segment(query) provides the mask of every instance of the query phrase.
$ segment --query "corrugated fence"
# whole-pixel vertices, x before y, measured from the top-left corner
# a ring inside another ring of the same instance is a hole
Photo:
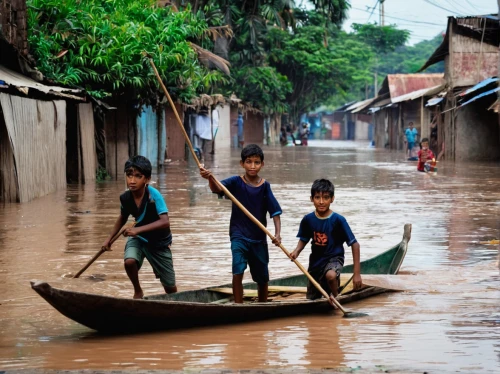
[[[4,196],[4,201],[13,201],[26,202],[36,198],[66,187],[66,101],[42,101],[23,98],[6,94],[0,92],[0,101],[9,140],[14,158],[15,172],[8,174],[17,178],[17,198],[12,196],[14,192],[10,189],[4,189],[4,193],[10,196]],[[8,155],[8,150],[1,150],[2,154]]]

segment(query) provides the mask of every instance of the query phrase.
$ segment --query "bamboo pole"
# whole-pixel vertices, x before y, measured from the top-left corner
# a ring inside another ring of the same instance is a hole
[[[79,278],[82,273],[105,252],[109,250],[109,248],[103,246],[93,257],[91,260],[89,260],[85,266],[72,277],[74,278]],[[111,246],[123,233],[128,227],[123,227],[111,240],[109,245]],[[134,223],[130,228],[134,227],[136,223]]]

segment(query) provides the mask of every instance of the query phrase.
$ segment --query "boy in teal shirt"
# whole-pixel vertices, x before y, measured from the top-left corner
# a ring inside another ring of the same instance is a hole
[[[138,272],[146,258],[152,267],[156,276],[161,282],[166,293],[173,293],[177,292],[172,256],[170,248],[172,241],[168,211],[165,201],[159,191],[148,185],[151,178],[152,167],[150,161],[145,156],[134,156],[125,163],[126,179],[128,190],[120,196],[121,208],[120,214],[109,237],[104,241],[103,246],[109,250],[111,246],[110,241],[120,230],[123,225],[127,222],[129,215],[135,216],[136,224],[133,228],[129,228],[124,231],[124,236],[129,237],[125,247],[124,264],[126,272],[134,287],[134,299],[142,299],[144,294],[139,282]]]

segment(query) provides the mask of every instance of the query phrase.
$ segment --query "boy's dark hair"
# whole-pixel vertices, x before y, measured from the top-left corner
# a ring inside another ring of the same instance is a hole
[[[334,195],[334,186],[332,182],[326,179],[318,179],[313,182],[313,184],[311,188],[311,197],[314,197],[316,193],[329,193],[332,198]]]
[[[429,139],[427,138],[423,138],[421,141],[421,143],[425,142],[429,143]]]
[[[262,150],[258,145],[254,144],[250,144],[246,146],[242,149],[241,155],[241,159],[243,162],[248,158],[252,156],[256,156],[260,157],[261,161],[264,161],[264,154]]]
[[[133,169],[135,169],[143,174],[146,178],[150,178],[151,176],[152,171],[152,167],[151,163],[148,158],[145,157],[140,155],[136,155],[127,160],[125,164],[124,170],[125,174],[128,170]]]

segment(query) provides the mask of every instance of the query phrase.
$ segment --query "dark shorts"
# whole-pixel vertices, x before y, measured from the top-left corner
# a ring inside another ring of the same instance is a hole
[[[137,238],[130,237],[127,241],[125,248],[124,259],[134,259],[137,261],[139,270],[141,268],[145,258],[147,259],[154,271],[156,278],[159,278],[163,286],[169,287],[173,287],[176,285],[175,280],[175,274],[173,264],[172,254],[170,249],[171,241],[162,241],[153,246]]]
[[[415,144],[415,142],[408,142],[408,150],[410,150],[410,152],[413,148]]]
[[[330,287],[327,281],[325,276],[328,271],[333,270],[336,272],[338,286],[340,286],[340,275],[343,268],[344,259],[340,257],[336,257],[329,259],[327,263],[322,267],[309,270],[309,272],[312,276],[321,286],[329,295],[331,292]],[[306,297],[311,300],[317,299],[323,296],[319,290],[309,281],[308,284]]]
[[[232,271],[234,275],[243,274],[248,264],[253,281],[259,284],[263,284],[269,282],[269,274],[268,270],[269,256],[267,243],[255,243],[247,241],[243,239],[231,239],[232,263]]]

